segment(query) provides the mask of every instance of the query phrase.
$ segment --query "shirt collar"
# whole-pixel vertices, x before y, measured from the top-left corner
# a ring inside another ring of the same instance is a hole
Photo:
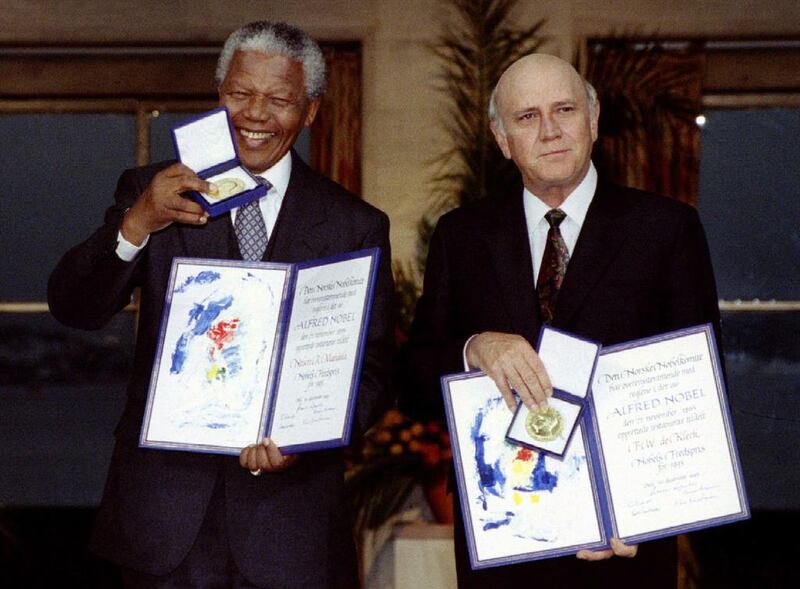
[[[583,223],[597,187],[597,172],[591,161],[587,173],[581,182],[559,207],[566,215],[580,227]],[[543,219],[545,215],[551,208],[525,187],[523,199],[526,217],[529,219],[536,220],[533,224]]]
[[[277,192],[281,198],[285,195],[288,186],[291,173],[292,161],[291,150],[289,150],[278,162],[264,172],[259,175],[266,179]]]

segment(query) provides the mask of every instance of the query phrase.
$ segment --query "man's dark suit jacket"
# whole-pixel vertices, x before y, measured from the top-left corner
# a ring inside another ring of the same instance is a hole
[[[719,315],[715,284],[705,237],[696,211],[689,206],[634,190],[600,183],[586,216],[558,297],[553,326],[609,345],[711,321],[718,333]],[[488,330],[518,334],[534,345],[541,325],[521,191],[507,198],[488,199],[455,210],[440,219],[431,241],[424,286],[411,334],[409,356],[412,382],[404,388],[412,398],[404,401],[431,414],[443,413],[439,376],[463,370],[462,351],[469,336]],[[570,557],[472,572],[465,552],[463,524],[458,516],[456,523],[457,561],[460,587],[489,586],[485,583],[516,583],[496,586],[527,586],[527,582],[550,587],[592,586],[675,587],[676,567],[674,541],[655,542],[641,546],[639,556],[632,560],[616,558],[600,563],[586,563]]]
[[[218,478],[222,482],[230,547],[241,572],[251,582],[273,588],[320,588],[354,586],[355,556],[343,492],[343,463],[340,449],[303,454],[291,469],[254,477],[238,464],[238,457],[139,449],[138,443],[171,262],[175,256],[241,259],[229,213],[209,220],[206,226],[172,225],[150,236],[150,241],[137,259],[127,264],[115,254],[121,217],[164,164],[126,171],[119,180],[114,205],[107,212],[104,225],[86,241],[67,252],[53,272],[48,286],[51,314],[67,325],[88,329],[99,328],[128,303],[134,287],[141,287],[140,312],[133,374],[128,390],[127,404],[116,431],[116,444],[92,542],[94,552],[133,570],[160,575],[175,569],[191,548]],[[386,384],[393,341],[393,284],[390,267],[389,223],[387,216],[307,167],[294,153],[291,177],[265,259],[282,262],[297,262],[376,246],[381,248],[381,260],[371,315],[354,426],[356,435],[368,427],[388,403]]]

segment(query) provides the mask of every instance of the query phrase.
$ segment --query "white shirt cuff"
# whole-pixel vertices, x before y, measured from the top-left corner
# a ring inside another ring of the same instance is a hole
[[[145,238],[141,245],[137,246],[131,243],[125,239],[119,230],[117,240],[117,246],[115,251],[118,257],[125,262],[132,262],[147,244],[149,240],[149,235],[145,237]]]
[[[462,352],[463,362],[465,371],[469,371],[473,368],[469,366],[467,359],[467,348],[469,344],[473,338],[480,334],[474,334],[468,338],[465,343]]]

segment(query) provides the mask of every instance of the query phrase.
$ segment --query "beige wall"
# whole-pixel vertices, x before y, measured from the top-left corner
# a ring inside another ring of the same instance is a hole
[[[217,43],[241,23],[261,18],[280,19],[299,24],[317,38],[327,40],[362,40],[364,48],[364,139],[363,170],[365,198],[391,215],[392,235],[395,258],[407,259],[414,255],[417,221],[426,205],[431,173],[430,161],[445,145],[438,128],[439,97],[431,82],[437,66],[424,45],[434,39],[446,20],[443,2],[436,0],[302,0],[265,1],[73,0],[0,0],[0,44],[169,43]],[[800,2],[795,0],[521,0],[515,15],[520,25],[546,18],[547,51],[570,57],[580,38],[612,34],[738,38],[800,36]]]

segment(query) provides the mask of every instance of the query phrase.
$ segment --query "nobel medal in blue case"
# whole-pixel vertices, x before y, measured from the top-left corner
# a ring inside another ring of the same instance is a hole
[[[220,107],[187,120],[172,128],[173,139],[178,160],[191,169],[200,177],[216,185],[218,190],[214,194],[194,191],[187,192],[191,197],[203,206],[210,216],[216,216],[264,196],[267,190],[241,163],[233,134],[233,130],[227,108]]]

